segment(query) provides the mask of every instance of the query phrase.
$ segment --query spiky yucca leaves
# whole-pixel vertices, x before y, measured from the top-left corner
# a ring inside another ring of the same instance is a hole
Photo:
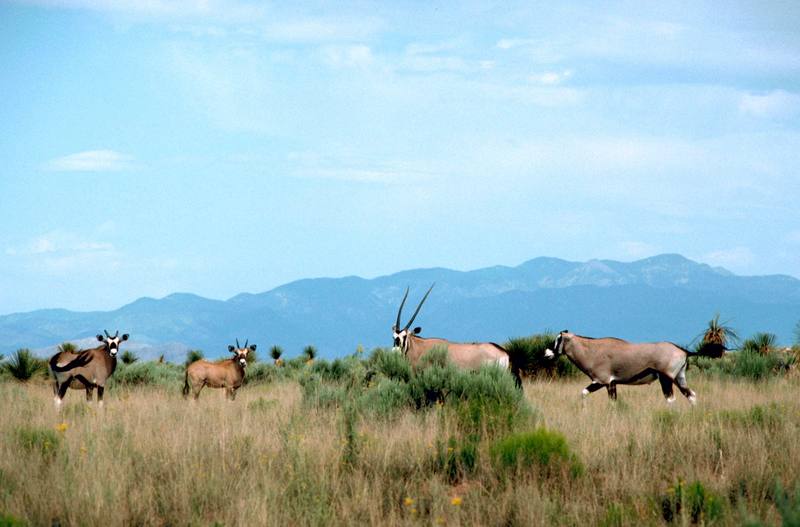
[[[270,356],[277,365],[283,353],[283,351],[281,347],[277,345],[275,345],[271,347],[270,352]]]
[[[734,345],[738,338],[737,334],[733,328],[728,325],[729,321],[723,322],[720,321],[720,313],[717,313],[708,323],[707,329],[703,333],[701,344],[705,343],[722,345],[728,349],[729,345]]]
[[[204,358],[204,353],[200,350],[189,350],[187,353],[187,357],[185,363],[186,367],[193,363]]]
[[[257,362],[258,360],[257,352],[255,350],[251,349],[247,354],[246,356],[246,360],[247,364],[253,364]]]
[[[308,361],[313,361],[317,356],[317,350],[313,345],[309,345],[304,348],[303,353],[304,358]]]
[[[745,340],[742,346],[743,351],[755,352],[764,355],[772,353],[776,347],[777,339],[775,334],[761,332]]]
[[[63,343],[57,347],[57,351],[60,352],[76,353],[79,351],[78,347],[74,344],[70,342],[65,342]]]
[[[2,370],[17,380],[24,382],[28,381],[37,375],[44,373],[46,370],[46,362],[37,358],[31,353],[29,349],[19,349],[11,356],[7,362],[3,364]]]
[[[121,355],[120,358],[123,363],[127,365],[133,364],[139,360],[139,357],[133,352],[129,350],[125,350]]]

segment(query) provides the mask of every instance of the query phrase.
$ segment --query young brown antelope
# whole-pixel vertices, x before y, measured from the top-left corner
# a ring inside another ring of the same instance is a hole
[[[246,360],[248,353],[257,349],[255,344],[249,346],[247,340],[244,347],[240,347],[237,338],[235,347],[231,345],[227,348],[235,355],[231,358],[216,362],[212,362],[201,359],[191,364],[187,367],[183,392],[185,399],[192,391],[195,401],[199,398],[200,392],[205,385],[213,388],[225,388],[226,395],[231,401],[235,399],[236,392],[241,386],[245,376]]]

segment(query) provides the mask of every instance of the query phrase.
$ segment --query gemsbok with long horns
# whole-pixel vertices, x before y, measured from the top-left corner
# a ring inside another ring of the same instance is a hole
[[[201,359],[190,364],[186,370],[183,394],[186,399],[191,391],[195,400],[199,398],[200,392],[204,386],[224,389],[228,398],[232,401],[235,399],[236,393],[243,383],[248,353],[255,352],[257,346],[253,344],[248,346],[249,340],[245,343],[244,347],[240,347],[238,339],[236,339],[236,346],[228,346],[229,351],[235,355],[231,358],[216,362],[212,362]]]
[[[698,355],[719,357],[722,350],[716,349],[716,345],[706,346],[701,352],[695,353],[669,342],[641,343],[632,343],[616,338],[594,338],[579,336],[564,330],[556,337],[554,349],[546,349],[545,357],[553,358],[563,353],[584,373],[591,379],[591,384],[582,390],[582,396],[586,397],[591,393],[605,387],[611,400],[617,400],[617,384],[629,385],[648,384],[658,379],[664,396],[669,404],[674,402],[673,383],[692,405],[696,403],[696,394],[688,386],[685,375],[688,355]]]
[[[421,332],[421,327],[410,328],[435,284],[433,284],[425,294],[410,319],[404,327],[400,328],[402,310],[409,293],[408,287],[399,308],[396,321],[392,328],[394,343],[394,348],[400,350],[408,359],[412,366],[416,366],[424,355],[432,349],[445,349],[449,361],[458,367],[465,369],[477,369],[485,365],[496,365],[504,369],[510,369],[517,386],[521,388],[521,380],[519,371],[511,365],[509,356],[506,350],[498,344],[489,342],[475,343],[459,343],[440,338],[425,338],[418,336]]]
[[[67,351],[61,351],[52,356],[49,362],[49,366],[54,378],[55,406],[60,407],[68,388],[86,390],[86,401],[91,402],[94,388],[97,388],[97,398],[99,405],[103,406],[103,398],[106,382],[116,369],[117,361],[116,357],[121,343],[129,338],[128,334],[119,335],[118,329],[113,337],[104,329],[105,336],[98,334],[97,339],[103,344],[95,348],[75,352]]]

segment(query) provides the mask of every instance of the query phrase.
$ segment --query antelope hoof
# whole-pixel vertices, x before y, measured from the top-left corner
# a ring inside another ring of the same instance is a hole
[[[697,404],[697,399],[695,395],[693,394],[689,396],[688,399],[691,405],[693,405],[693,406]]]
[[[669,405],[672,405],[676,399],[675,396],[671,396],[666,399],[666,400]]]
[[[590,393],[588,389],[584,388],[581,393],[581,398],[584,399],[590,394]]]

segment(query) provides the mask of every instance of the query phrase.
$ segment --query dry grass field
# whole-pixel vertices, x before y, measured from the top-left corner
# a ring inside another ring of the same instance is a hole
[[[657,385],[619,388],[620,401],[612,405],[601,391],[581,403],[579,393],[585,381],[525,382],[525,396],[534,410],[525,427],[543,427],[562,433],[581,470],[540,462],[502,470],[491,455],[492,438],[479,441],[473,469],[460,475],[441,467],[457,443],[447,443],[456,430],[441,405],[419,413],[408,409],[388,421],[361,416],[349,430],[341,408],[307,405],[297,382],[245,386],[234,402],[227,402],[220,391],[205,390],[198,403],[183,401],[176,389],[118,387],[107,392],[105,409],[87,405],[80,391],[71,391],[60,414],[55,411],[49,385],[0,382],[0,524],[61,525],[657,525],[665,524],[664,504],[693,493],[671,517],[674,524],[781,524],[779,483],[796,501],[800,473],[800,402],[797,377],[758,382],[712,380],[689,375],[700,402],[694,409],[681,397],[668,409]]]

